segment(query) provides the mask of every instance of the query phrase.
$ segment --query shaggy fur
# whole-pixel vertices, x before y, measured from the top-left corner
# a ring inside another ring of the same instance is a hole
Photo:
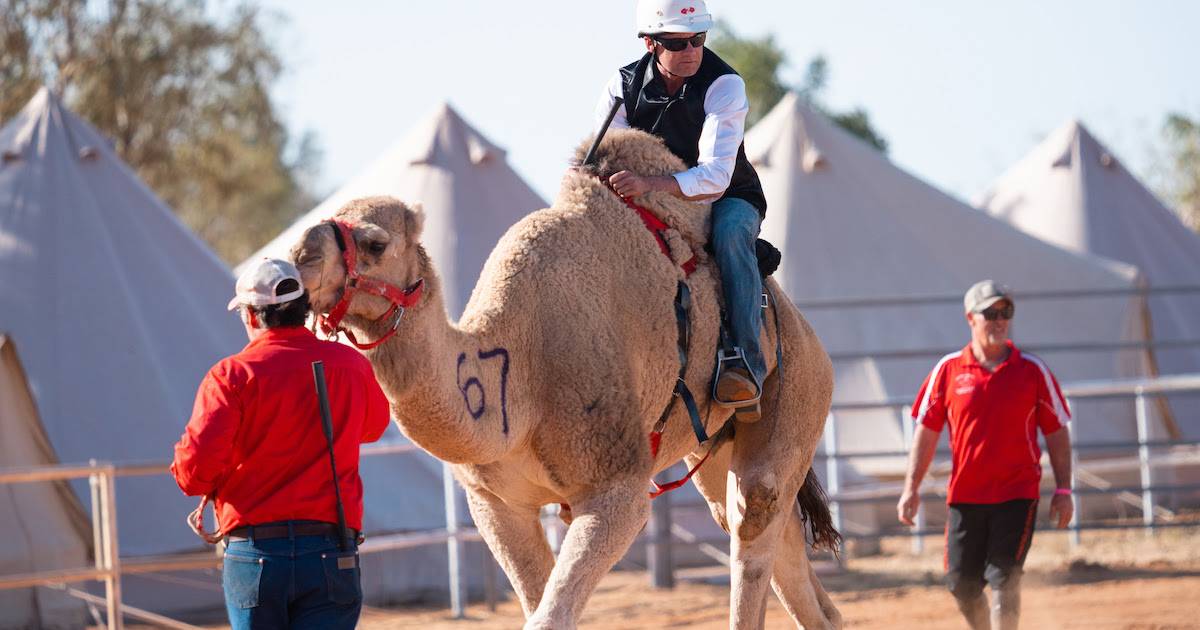
[[[669,420],[658,459],[651,458],[646,434],[669,399],[679,366],[672,301],[682,262],[695,253],[701,265],[688,280],[693,296],[693,332],[686,380],[703,408],[714,363],[719,308],[718,278],[704,251],[708,206],[653,194],[638,200],[675,228],[669,260],[635,214],[592,173],[574,169],[566,174],[554,206],[521,219],[496,245],[459,323],[447,322],[439,279],[419,241],[423,212],[398,200],[380,197],[354,200],[337,213],[357,226],[352,234],[362,251],[383,244],[382,254],[362,256],[358,272],[402,286],[424,277],[425,295],[405,316],[397,336],[368,353],[403,433],[434,455],[451,463],[466,489],[475,522],[514,585],[531,628],[572,628],[598,580],[626,550],[648,517],[647,489],[652,475],[684,457],[694,461],[708,446],[697,446],[681,404]],[[772,584],[797,623],[807,628],[837,627],[841,621],[806,559],[803,527],[794,499],[801,492],[830,404],[832,372],[828,357],[795,306],[781,299],[778,324],[769,316],[762,343],[767,350],[784,343],[784,370],[775,372],[775,352],[768,352],[769,376],[761,421],[737,427],[735,438],[720,446],[696,482],[733,541],[731,627],[761,628],[768,584]],[[326,312],[339,298],[345,275],[330,227],[313,227],[292,251],[317,312]],[[599,173],[627,169],[644,174],[666,174],[683,168],[656,138],[634,131],[611,131],[600,147]],[[557,559],[551,555],[537,517],[541,505],[569,502],[573,518]],[[384,333],[375,320],[388,309],[384,300],[359,293],[345,321],[369,340]],[[711,435],[729,419],[728,411],[713,410],[707,428]]]

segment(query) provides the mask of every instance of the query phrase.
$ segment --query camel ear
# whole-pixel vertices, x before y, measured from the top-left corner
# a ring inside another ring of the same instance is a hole
[[[419,241],[421,233],[423,229],[426,215],[421,203],[414,203],[409,205],[409,212],[405,212],[406,222],[406,230],[407,240],[409,244],[415,244]]]

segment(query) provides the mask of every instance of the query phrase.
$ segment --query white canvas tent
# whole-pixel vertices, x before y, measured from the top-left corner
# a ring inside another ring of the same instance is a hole
[[[992,215],[1030,234],[1071,251],[1102,256],[1138,266],[1150,288],[1200,287],[1200,236],[1190,230],[1130,173],[1123,164],[1078,121],[1069,121],[1054,132],[1000,177],[982,197],[978,205]],[[1200,341],[1200,293],[1194,292],[1152,294],[1148,300],[1155,342]],[[1158,346],[1153,353],[1160,374],[1200,373],[1200,346]],[[1174,419],[1184,437],[1200,439],[1200,396],[1173,398]]]
[[[91,538],[89,521],[77,499],[65,482],[36,482],[0,486],[0,529],[6,541],[0,548],[0,574],[5,575],[87,567]],[[8,335],[0,334],[0,462],[3,467],[32,466],[57,463],[55,453],[44,431],[14,343]],[[77,627],[83,624],[85,610],[82,602],[63,593],[45,588],[0,591],[0,627]]]
[[[427,213],[421,241],[437,267],[443,282],[447,310],[455,319],[461,314],[487,257],[502,234],[513,224],[529,212],[546,207],[545,203],[506,162],[504,150],[496,146],[462,119],[448,104],[443,104],[363,172],[297,221],[248,260],[264,256],[286,257],[288,251],[308,228],[328,218],[347,201],[361,196],[390,195],[408,203],[420,202]]]
[[[196,387],[206,370],[219,358],[240,348],[246,341],[236,316],[224,310],[233,282],[228,268],[173,215],[113,152],[107,140],[44,89],[0,131],[0,285],[0,324],[21,346],[25,368],[41,414],[42,425],[60,462],[167,460],[192,408]],[[117,485],[120,549],[125,555],[144,555],[198,548],[197,539],[177,520],[194,506],[168,477],[123,478]],[[84,482],[72,484],[84,505],[91,501]]]
[[[960,295],[975,281],[989,277],[1010,284],[1017,294],[1014,340],[1033,350],[1048,344],[1098,343],[1141,339],[1145,329],[1142,302],[1135,294],[1085,298],[1023,299],[1020,295],[1048,291],[1133,289],[1140,280],[1136,268],[1109,260],[1067,252],[1029,236],[954,199],[900,169],[872,147],[845,132],[790,93],[746,135],[746,152],[758,170],[769,204],[762,235],[784,251],[778,278],[792,299],[800,304],[836,363],[835,403],[911,398],[940,355],[962,348],[968,339]],[[863,410],[838,413],[838,448],[841,452],[903,450],[901,421],[894,412]],[[1146,369],[1144,352],[1109,353],[1048,351],[1040,353],[1063,381],[1136,375]],[[1075,416],[1083,421],[1080,432],[1092,440],[1129,438],[1135,433],[1130,405],[1082,405]],[[855,460],[854,468],[863,473],[891,475],[903,472],[904,458]],[[924,299],[948,295],[942,302]]]
[[[0,325],[20,346],[24,369],[40,415],[40,426],[59,463],[167,461],[190,413],[199,380],[214,361],[244,346],[245,336],[235,315],[224,310],[234,281],[227,266],[199,241],[114,153],[106,137],[64,107],[55,95],[44,89],[0,129]],[[181,520],[195,505],[195,499],[184,497],[168,475],[120,477],[116,484],[119,549],[124,558],[200,550],[202,545]],[[159,612],[220,604],[220,593],[171,585],[153,575],[125,579],[125,602]],[[91,506],[86,479],[69,483],[80,505]],[[69,548],[75,543],[68,537],[53,540]],[[9,537],[0,545],[19,544]]]

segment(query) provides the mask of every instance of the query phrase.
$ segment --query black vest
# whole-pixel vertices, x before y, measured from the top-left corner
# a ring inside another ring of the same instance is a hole
[[[711,50],[705,48],[701,65],[696,74],[686,79],[684,84],[674,96],[667,94],[665,84],[657,70],[653,55],[649,52],[638,61],[620,69],[624,101],[629,125],[662,138],[668,148],[690,168],[697,165],[699,154],[699,142],[705,117],[704,102],[709,88],[719,76],[737,73]],[[767,204],[756,172],[746,156],[743,143],[738,149],[730,184],[721,198],[730,197],[743,199],[758,209],[760,216],[765,216]]]

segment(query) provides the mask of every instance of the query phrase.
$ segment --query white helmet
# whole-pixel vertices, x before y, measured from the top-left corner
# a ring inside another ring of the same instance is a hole
[[[697,33],[711,30],[714,21],[708,11],[704,0],[639,0],[637,6],[637,27],[639,36],[667,33]]]

